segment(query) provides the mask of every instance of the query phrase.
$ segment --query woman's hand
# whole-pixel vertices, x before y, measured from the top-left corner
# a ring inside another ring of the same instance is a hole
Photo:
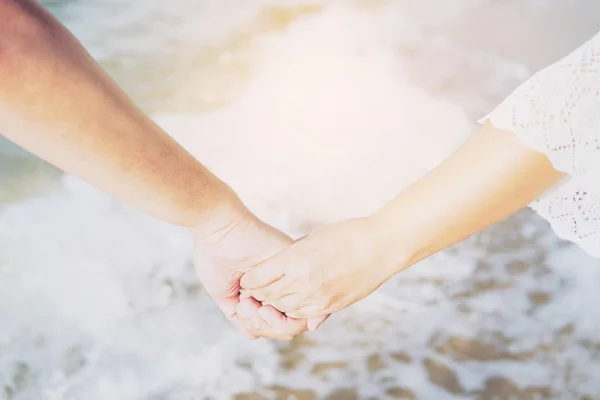
[[[298,318],[308,318],[321,317],[342,309],[367,296],[375,290],[398,271],[398,266],[386,261],[387,257],[385,253],[379,254],[377,243],[381,243],[376,236],[376,230],[371,220],[365,218],[349,220],[334,224],[301,239],[285,250],[245,273],[241,280],[241,286],[254,298],[283,312],[289,317]]]

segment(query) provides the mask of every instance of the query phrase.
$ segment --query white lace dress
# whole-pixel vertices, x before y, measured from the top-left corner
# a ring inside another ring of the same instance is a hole
[[[548,156],[556,169],[568,174],[568,178],[535,201],[530,206],[549,222],[560,237],[576,243],[593,256],[600,257],[600,33],[575,51],[556,63],[540,71],[518,88],[490,114],[479,122],[489,120],[495,127],[514,132],[527,146]]]

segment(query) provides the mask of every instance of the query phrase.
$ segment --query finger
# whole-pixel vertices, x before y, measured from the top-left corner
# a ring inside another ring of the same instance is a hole
[[[252,298],[241,300],[237,308],[237,315],[239,316],[240,322],[244,329],[254,335],[261,337],[270,330],[269,325],[262,321],[258,313],[258,312],[261,307],[260,303],[253,299]]]
[[[314,332],[328,319],[331,314],[315,318],[311,318],[307,320],[307,327],[309,331]]]
[[[272,302],[280,299],[286,296],[294,293],[294,285],[293,280],[284,277],[264,287],[257,289],[249,291],[254,298],[262,302],[267,301]]]
[[[304,318],[311,319],[316,318],[320,318],[331,313],[322,306],[318,305],[302,305],[304,306],[297,307],[291,310],[286,312],[287,315],[297,319]]]
[[[295,335],[305,330],[305,323],[299,322],[295,320],[291,319],[287,321],[286,317],[271,307],[261,307],[260,303],[253,299],[247,299],[240,302],[238,309],[238,313],[245,328],[253,334],[264,338],[280,340],[289,340]]]
[[[242,333],[252,340],[256,340],[260,336],[258,336],[253,333],[248,329],[247,328],[242,320],[236,315],[231,320],[234,326]]]
[[[274,258],[256,266],[244,273],[241,279],[240,284],[243,289],[252,290],[264,287],[280,279],[285,275],[284,269],[284,265],[282,258],[279,256],[275,256]]]
[[[236,305],[237,303],[236,309],[234,314],[228,317],[229,319],[238,330],[251,339],[255,341],[259,337],[252,333],[250,329],[248,329],[246,325],[237,312],[240,303],[239,299],[236,299]],[[226,308],[230,307],[229,303]],[[217,300],[217,305],[219,302]]]
[[[271,306],[264,306],[260,308],[259,313],[263,320],[269,324],[280,337],[286,337],[290,338],[299,334],[307,330],[307,320],[299,320],[287,317]]]
[[[304,297],[296,293],[292,293],[274,301],[264,301],[263,304],[266,305],[270,305],[274,307],[278,310],[285,313],[289,316],[292,316],[292,313],[305,305]]]
[[[287,320],[286,316],[271,306],[262,306],[259,311],[259,314],[264,321],[276,331],[282,332],[285,330],[286,320]]]
[[[237,309],[240,302],[239,297],[235,296],[234,297],[220,298],[214,298],[214,300],[217,305],[221,310],[226,317],[230,320],[235,327],[248,337],[253,340],[257,339],[258,337],[250,331],[239,317],[237,313]]]
[[[245,321],[253,318],[258,315],[258,311],[262,304],[251,298],[247,299],[240,300],[240,301],[237,307],[237,314],[242,321]]]
[[[226,317],[231,321],[237,313],[237,306],[240,300],[238,296],[233,296],[231,297],[214,297],[213,300]]]

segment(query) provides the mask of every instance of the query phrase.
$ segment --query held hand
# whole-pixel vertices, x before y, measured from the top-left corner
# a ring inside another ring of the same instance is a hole
[[[295,319],[282,314],[280,311],[269,305],[264,306],[255,299],[251,297],[242,297],[237,308],[237,315],[245,330],[256,336],[269,339],[286,340],[290,340],[295,336],[309,329],[314,331],[328,317],[320,317],[313,319]]]
[[[210,218],[194,229],[195,245],[195,263],[197,272],[208,293],[227,317],[242,331],[252,338],[263,337],[275,339],[288,339],[308,329],[306,320],[296,320],[285,316],[271,307],[262,307],[255,299],[246,299],[240,304],[240,279],[245,272],[291,245],[293,241],[284,234],[259,220],[248,211],[243,209],[235,212],[214,212]]]
[[[322,317],[342,309],[367,296],[397,272],[396,264],[385,261],[385,254],[378,255],[373,225],[369,219],[355,219],[337,223],[314,233],[298,241],[287,249],[245,273],[241,280],[242,289],[246,290],[257,300],[261,301],[294,318],[309,318]]]

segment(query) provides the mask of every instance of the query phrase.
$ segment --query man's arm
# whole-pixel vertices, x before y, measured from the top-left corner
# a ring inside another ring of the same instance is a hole
[[[139,110],[105,73],[71,34],[49,13],[33,0],[0,0],[0,132],[14,142],[58,167],[89,182],[135,207],[167,222],[193,228],[196,245],[196,268],[208,292],[228,318],[243,331],[249,332],[247,322],[261,327],[260,335],[274,338],[288,338],[306,330],[306,321],[286,318],[274,310],[262,315],[278,323],[274,328],[259,318],[246,322],[237,317],[236,310],[239,301],[239,280],[243,272],[287,247],[291,242],[290,238],[259,220],[248,211],[233,191],[211,173]],[[250,316],[258,314],[259,304],[254,302],[248,310]]]
[[[204,213],[219,208],[228,210],[244,209],[236,195],[139,110],[107,75],[78,42],[54,17],[34,0],[0,0],[0,133],[24,148],[60,168],[85,180],[137,208],[165,221],[184,226],[196,226],[203,218]]]

